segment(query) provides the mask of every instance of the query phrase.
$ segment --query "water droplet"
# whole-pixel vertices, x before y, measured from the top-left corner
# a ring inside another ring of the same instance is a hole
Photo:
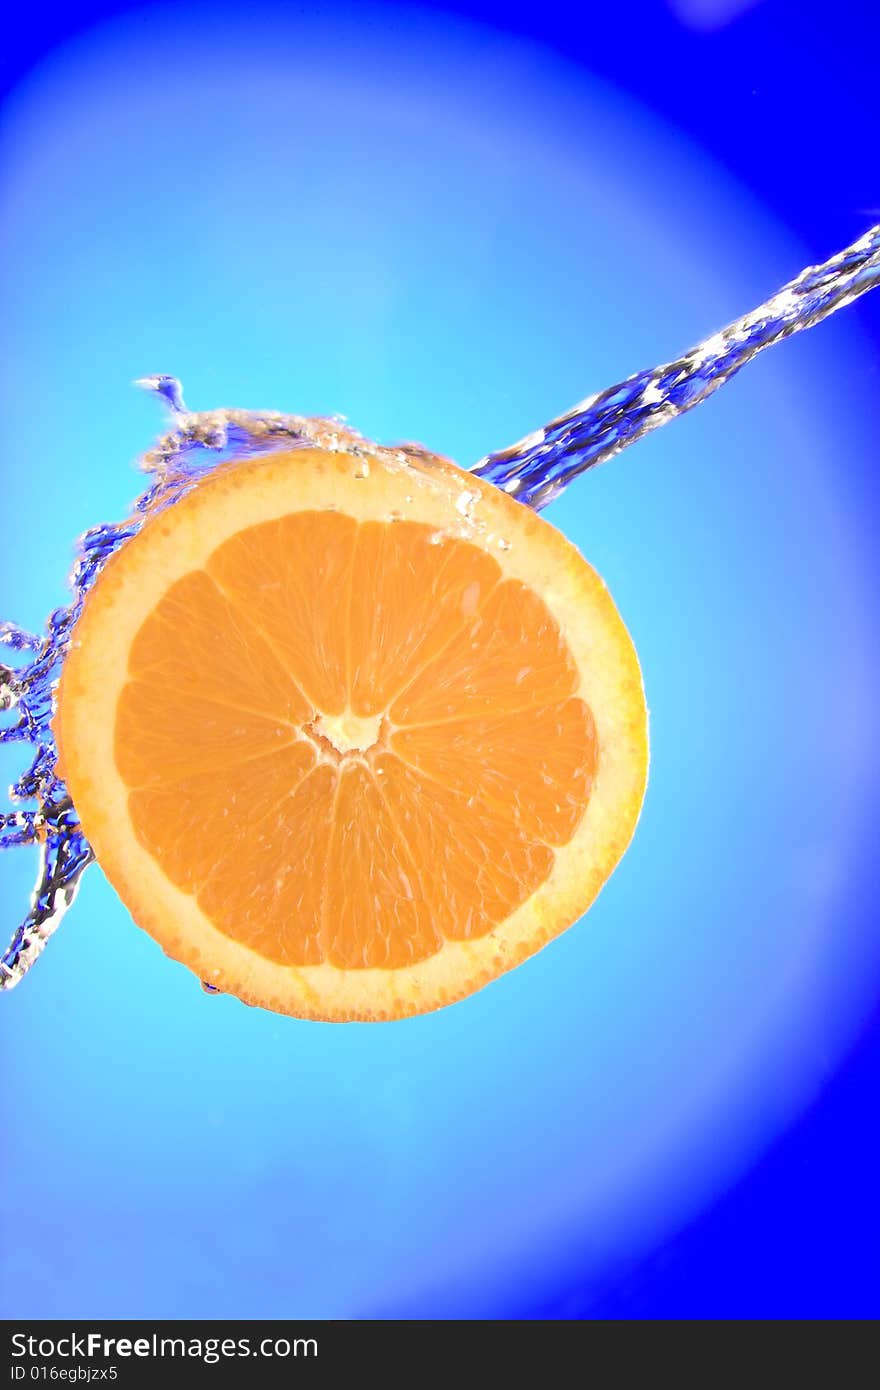
[[[463,515],[467,515],[478,497],[477,493],[464,490],[458,497],[455,504],[457,511]]]
[[[177,415],[187,414],[187,409],[183,398],[181,382],[173,376],[158,374],[137,379],[133,384],[143,389],[154,392],[162,397],[170,407],[172,412]]]

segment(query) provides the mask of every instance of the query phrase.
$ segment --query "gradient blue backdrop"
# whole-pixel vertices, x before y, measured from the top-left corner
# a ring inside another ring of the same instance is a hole
[[[867,304],[759,361],[712,402],[579,484],[548,512],[604,574],[639,645],[652,715],[654,765],[635,845],[585,923],[481,995],[431,1017],[376,1027],[303,1024],[212,998],[133,926],[97,869],[38,969],[0,1008],[6,1063],[2,1308],[7,1316],[829,1317],[880,1312],[877,1104],[880,947],[872,866],[878,817],[876,455],[880,315]],[[682,0],[573,19],[553,0],[537,16],[515,5],[223,7],[81,5],[27,22],[14,49],[3,121],[0,614],[35,627],[61,596],[73,537],[92,522],[120,517],[139,486],[130,464],[161,424],[155,404],[128,386],[147,371],[181,375],[189,403],[338,412],[378,439],[418,438],[466,463],[522,434],[590,391],[686,347],[864,229],[877,198],[867,59],[880,28],[867,5],[850,7],[864,34],[856,54],[825,33],[820,98],[802,88],[813,18],[802,4]],[[23,851],[0,860],[2,918],[10,929],[25,902],[34,865]]]

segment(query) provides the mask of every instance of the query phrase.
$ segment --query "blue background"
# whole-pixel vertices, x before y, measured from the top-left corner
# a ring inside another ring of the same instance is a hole
[[[430,1017],[374,1027],[303,1024],[210,998],[136,929],[96,869],[36,971],[0,1008],[6,1068],[2,1309],[7,1317],[868,1317],[880,1313],[880,1201],[877,1197],[880,955],[874,862],[878,814],[876,469],[880,307],[869,299],[754,363],[715,399],[573,487],[549,512],[607,579],[641,652],[652,718],[653,772],[637,840],[588,919],[526,965],[468,1001]],[[76,533],[123,514],[139,486],[130,464],[161,425],[155,403],[128,387],[148,371],[181,375],[189,404],[341,413],[379,439],[418,438],[465,463],[519,436],[588,393],[690,345],[880,219],[873,99],[880,18],[869,3],[811,4],[693,0],[568,11],[567,6],[474,3],[271,7],[78,5],[28,18],[6,56],[0,266],[2,484],[0,614],[34,627],[59,600]],[[10,931],[25,903],[34,865],[23,850],[0,860],[1,913]],[[0,776],[9,782],[19,764],[4,750]]]

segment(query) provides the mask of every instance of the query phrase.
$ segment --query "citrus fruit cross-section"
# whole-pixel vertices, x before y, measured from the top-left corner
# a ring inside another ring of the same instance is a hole
[[[647,769],[647,716],[637,655],[607,589],[573,545],[542,519],[503,492],[434,455],[346,443],[338,448],[300,447],[221,466],[148,522],[108,562],[86,601],[63,672],[55,724],[61,767],[95,856],[136,922],[206,983],[252,1004],[303,1018],[382,1021],[429,1011],[470,994],[539,949],[584,913],[623,854],[639,816]]]

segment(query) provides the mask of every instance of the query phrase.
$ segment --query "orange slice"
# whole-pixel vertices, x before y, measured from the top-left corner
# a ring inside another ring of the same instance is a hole
[[[537,950],[583,914],[624,852],[639,816],[647,767],[646,707],[634,647],[603,583],[574,547],[549,524],[497,489],[440,458],[345,442],[338,449],[303,447],[223,467],[145,525],[108,563],[88,597],[63,673],[55,725],[63,772],[96,857],[137,923],[210,985],[271,1010],[325,1020],[392,1019],[430,1010],[468,995]]]

